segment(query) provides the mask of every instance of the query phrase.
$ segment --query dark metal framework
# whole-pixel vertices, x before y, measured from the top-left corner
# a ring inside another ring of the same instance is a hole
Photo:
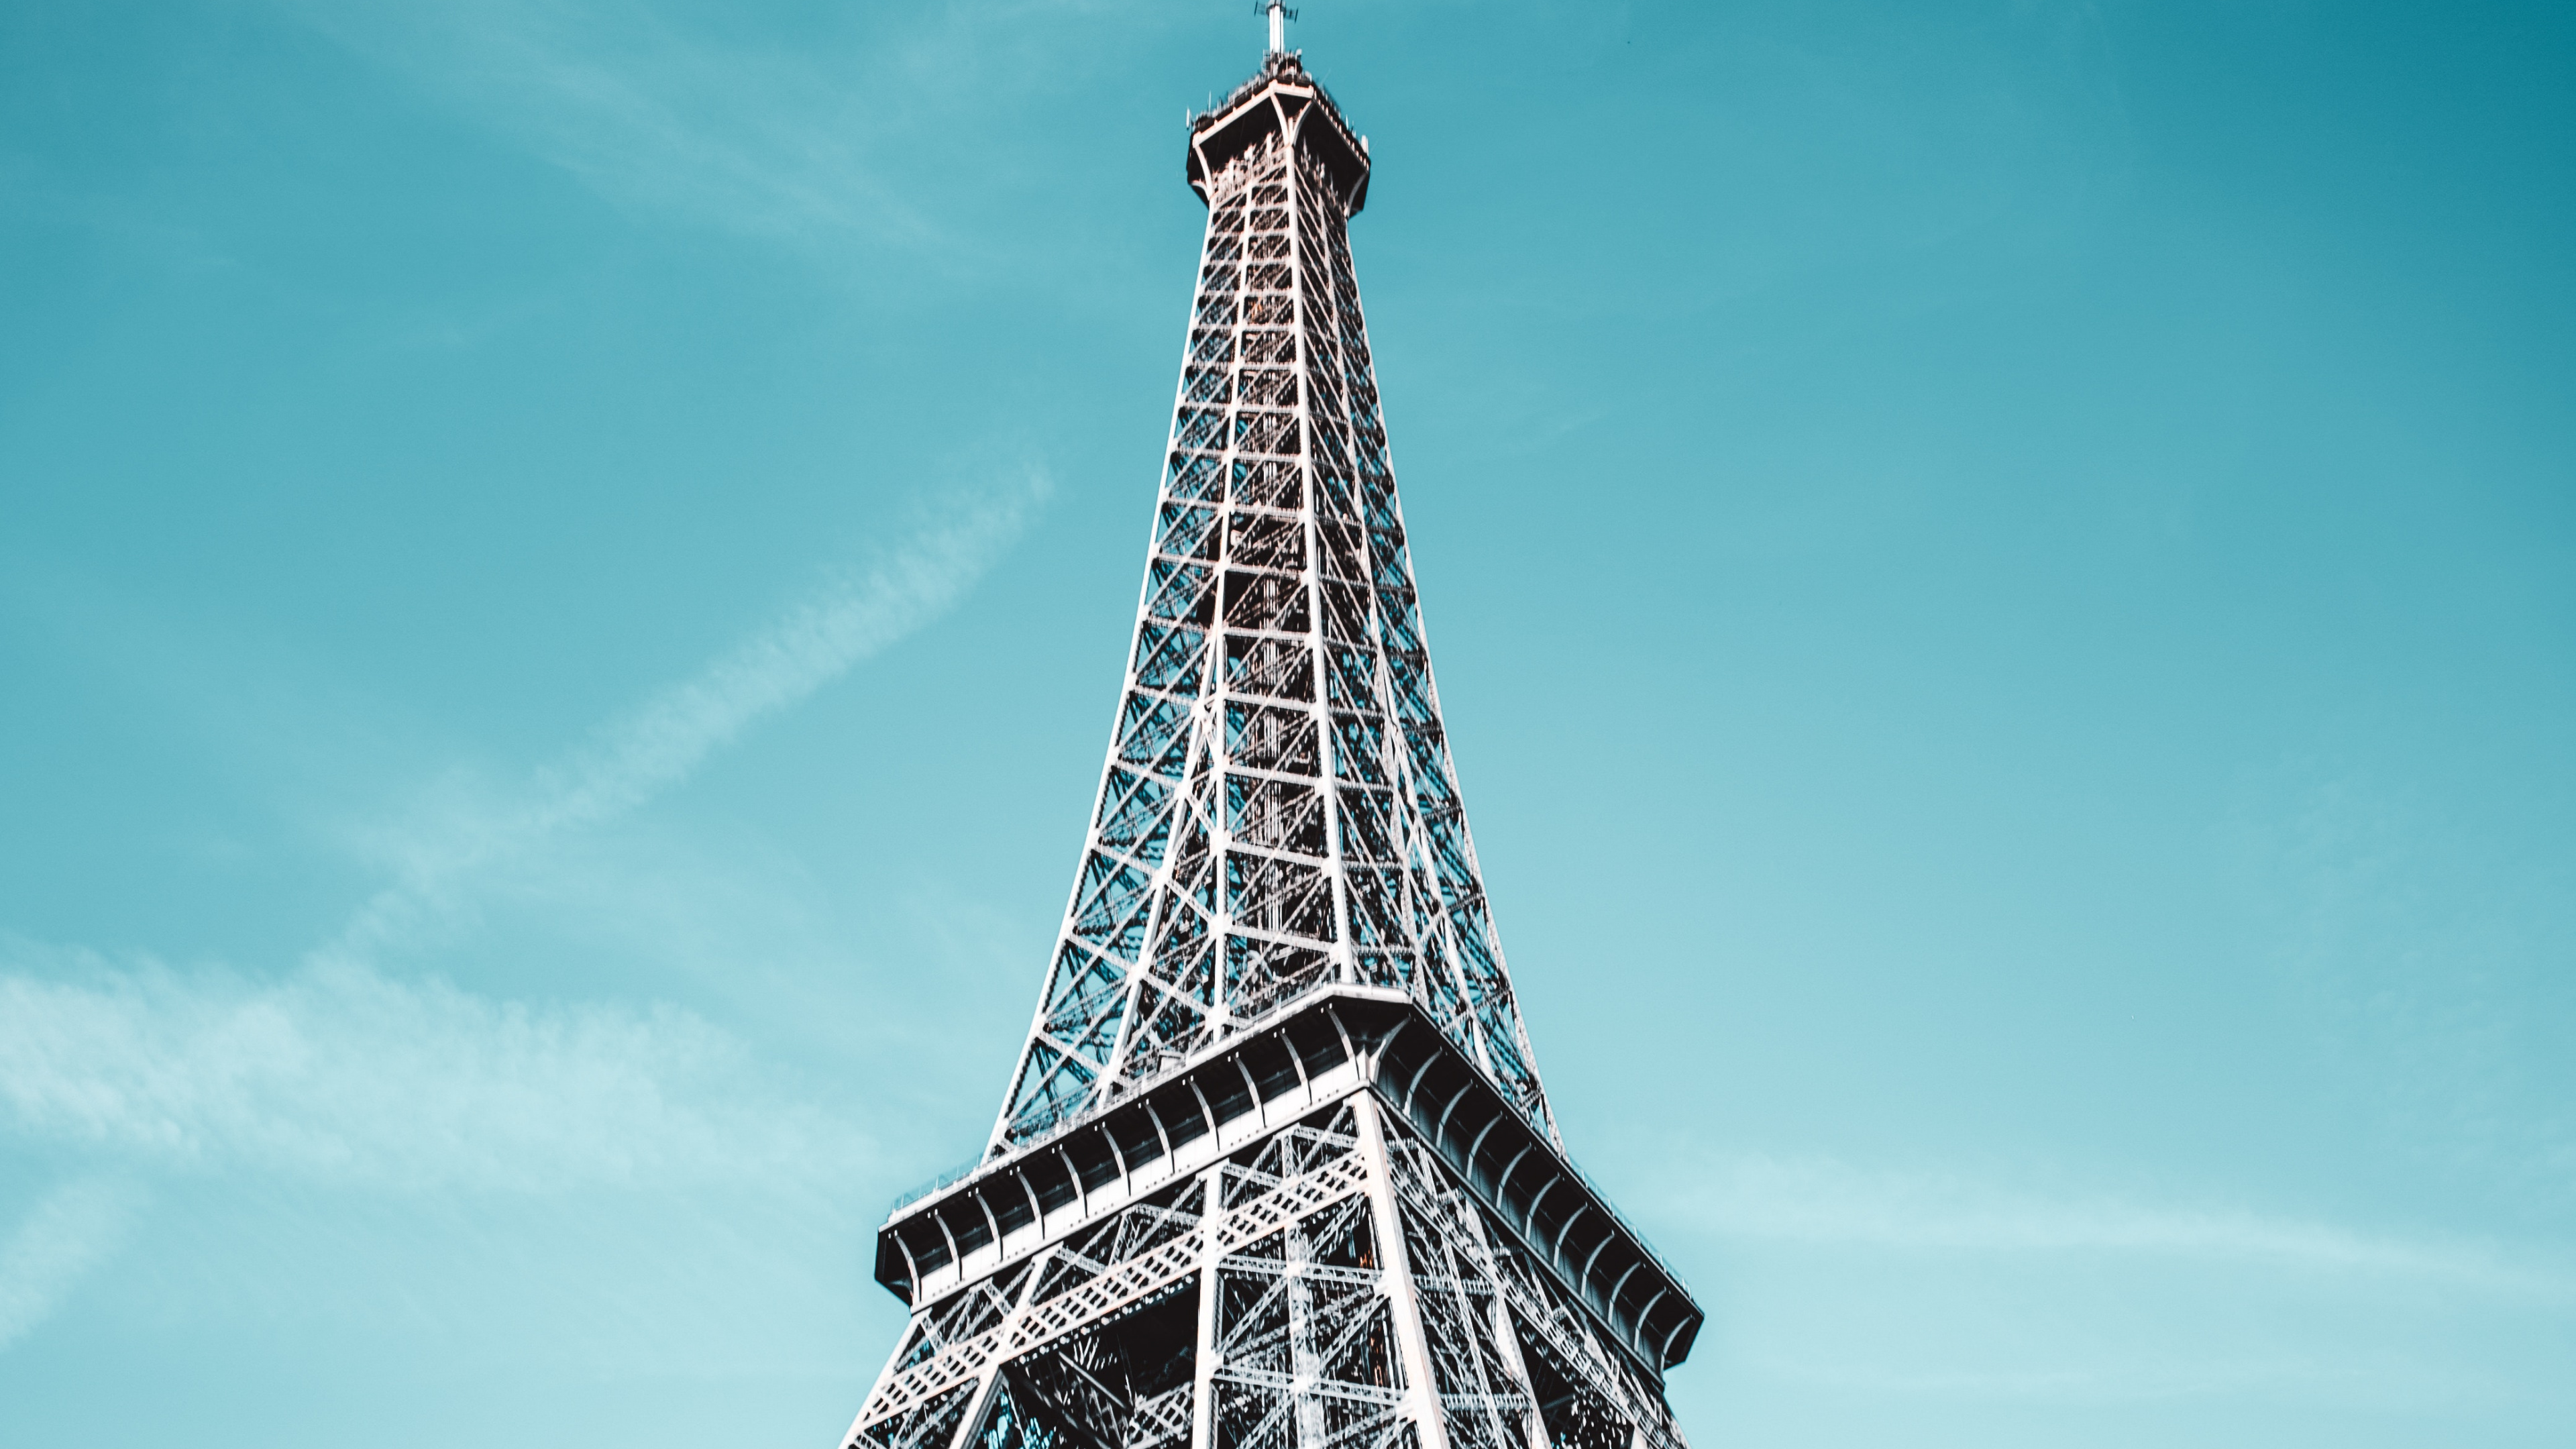
[[[1258,78],[1194,127],[1188,176],[1211,207],[1154,535],[1116,733],[1047,987],[991,1145],[997,1153],[1030,1141],[1328,984],[1386,986],[1407,993],[1544,1128],[1553,1131],[1486,901],[1440,721],[1346,234],[1369,181],[1366,148],[1292,56],[1278,55]]]
[[[1193,125],[1187,178],[1211,208],[1147,576],[1110,756],[1046,990],[983,1162],[965,1178],[900,1206],[879,1234],[877,1278],[914,1307],[913,1323],[845,1440],[861,1449],[1685,1449],[1662,1395],[1663,1372],[1686,1356],[1703,1317],[1687,1290],[1565,1157],[1508,983],[1440,723],[1345,229],[1368,190],[1368,149],[1294,55],[1273,51],[1261,73]]]

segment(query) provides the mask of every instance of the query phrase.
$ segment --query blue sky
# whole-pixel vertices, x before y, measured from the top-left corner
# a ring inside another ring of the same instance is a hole
[[[1354,234],[1449,729],[1539,1062],[1572,1147],[1691,1280],[1711,1319],[1672,1396],[1704,1446],[2521,1446],[2576,1441],[2576,184],[2576,24],[2565,7],[2232,0],[1509,6],[1314,0],[1293,37],[1372,141],[1378,176]],[[825,1445],[853,1415],[901,1317],[865,1271],[883,1205],[980,1144],[1040,979],[1114,706],[1199,233],[1179,122],[1257,63],[1261,22],[1235,3],[815,4],[763,0],[111,0],[0,12],[0,1440],[13,1445]]]

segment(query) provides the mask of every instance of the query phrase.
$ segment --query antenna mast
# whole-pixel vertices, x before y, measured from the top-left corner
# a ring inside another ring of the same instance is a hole
[[[1297,18],[1297,12],[1286,7],[1283,0],[1267,0],[1263,8],[1267,13],[1269,24],[1269,33],[1267,55],[1277,55],[1285,52],[1285,25],[1288,20]]]

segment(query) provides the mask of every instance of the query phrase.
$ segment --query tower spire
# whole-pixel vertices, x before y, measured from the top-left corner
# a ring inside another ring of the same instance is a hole
[[[1287,20],[1296,18],[1297,12],[1287,8],[1282,0],[1267,0],[1264,6],[1268,19],[1268,55],[1277,55],[1285,53],[1285,25]]]

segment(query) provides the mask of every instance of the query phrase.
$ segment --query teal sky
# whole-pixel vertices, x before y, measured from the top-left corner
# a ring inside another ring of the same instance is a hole
[[[1353,232],[1448,726],[1537,1057],[1572,1150],[1687,1276],[1711,1317],[1671,1393],[1701,1449],[2358,1449],[2576,1444],[2576,89],[2576,12],[2562,5],[2173,0],[1474,5],[1311,0],[1292,37],[1372,142],[1378,174]],[[1116,703],[1203,213],[1182,182],[1182,118],[1252,70],[1262,30],[1248,3],[817,4],[806,0],[39,0],[0,8],[0,1432],[9,1446],[828,1446],[853,1416],[901,1321],[866,1269],[884,1205],[981,1144],[1040,982]]]

